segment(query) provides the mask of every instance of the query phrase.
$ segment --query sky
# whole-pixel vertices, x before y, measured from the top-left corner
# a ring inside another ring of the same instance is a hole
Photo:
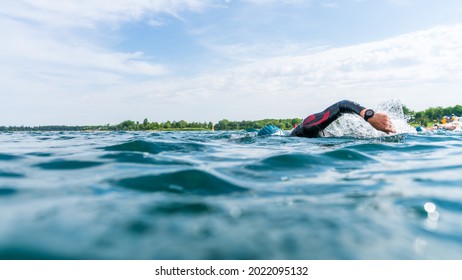
[[[355,101],[366,107],[373,107],[392,99],[398,99],[410,109],[421,110],[431,107],[462,104],[462,5],[456,0],[161,0],[3,0],[0,15],[0,125],[86,125],[117,124],[125,120],[164,122],[168,120],[186,121],[253,120],[268,118],[303,118],[312,113],[320,111],[337,101],[347,99]]]

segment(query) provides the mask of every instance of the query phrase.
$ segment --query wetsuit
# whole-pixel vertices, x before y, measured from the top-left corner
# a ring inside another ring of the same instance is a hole
[[[361,111],[366,108],[356,103],[347,100],[343,100],[332,105],[323,111],[322,112],[311,115],[306,118],[291,132],[291,136],[306,137],[312,138],[321,136],[320,133],[329,125],[334,121],[340,117],[344,113],[355,113],[359,115]]]

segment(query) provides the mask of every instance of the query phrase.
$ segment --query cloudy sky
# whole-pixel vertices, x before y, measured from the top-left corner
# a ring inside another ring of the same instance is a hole
[[[0,15],[0,94],[1,100],[0,125],[34,125],[57,124],[76,125],[118,123],[126,119],[158,121],[175,120],[206,121],[304,117],[308,114],[321,110],[337,100],[350,99],[370,107],[391,99],[399,99],[411,109],[419,110],[434,106],[462,105],[462,5],[456,0],[156,0],[2,0]]]

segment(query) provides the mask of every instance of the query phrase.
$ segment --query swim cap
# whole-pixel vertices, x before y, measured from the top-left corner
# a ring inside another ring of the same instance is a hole
[[[278,135],[284,135],[283,131],[279,128],[273,125],[266,125],[266,126],[259,130],[258,134],[256,135],[261,136]]]

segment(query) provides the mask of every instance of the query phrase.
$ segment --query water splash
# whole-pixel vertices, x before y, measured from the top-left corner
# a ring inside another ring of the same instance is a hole
[[[416,134],[416,130],[411,126],[407,122],[407,117],[403,111],[403,105],[401,101],[396,99],[394,99],[381,103],[377,107],[375,111],[387,113],[390,117],[392,122],[398,134],[405,133]]]
[[[376,130],[369,124],[364,121],[360,116],[353,114],[344,114],[324,130],[324,136],[331,137],[342,137],[365,138],[378,138],[386,136],[388,134]],[[416,134],[416,130],[407,123],[403,110],[403,104],[398,100],[389,100],[378,105],[374,110],[377,112],[387,113],[390,117],[391,121],[397,132],[397,134],[401,134],[405,133]]]

